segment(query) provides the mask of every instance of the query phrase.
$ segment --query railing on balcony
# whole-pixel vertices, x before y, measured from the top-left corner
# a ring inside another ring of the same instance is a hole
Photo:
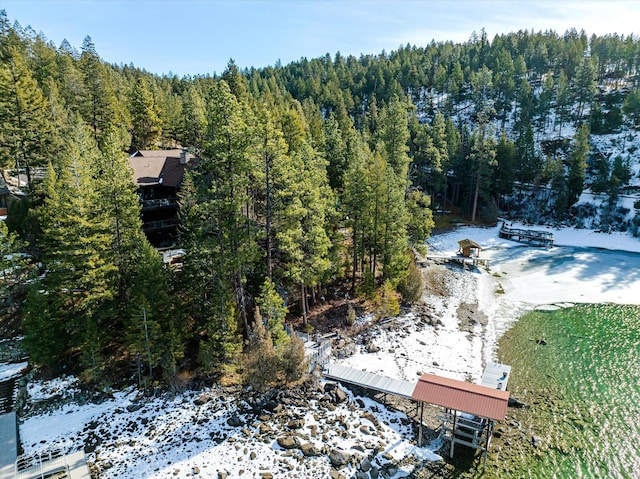
[[[178,225],[178,221],[175,217],[170,219],[167,219],[155,221],[148,222],[143,224],[143,230],[147,232],[174,228]]]
[[[176,208],[178,204],[177,198],[173,197],[172,198],[154,199],[146,200],[142,200],[141,205],[143,211],[152,209],[171,208]]]

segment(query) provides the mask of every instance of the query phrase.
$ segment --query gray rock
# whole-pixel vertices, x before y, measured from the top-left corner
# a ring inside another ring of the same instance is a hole
[[[235,427],[239,427],[244,425],[244,423],[238,416],[234,414],[227,420],[227,424],[230,426]]]
[[[377,466],[373,465],[371,468],[371,470],[369,472],[371,479],[378,479],[379,477],[379,470]]]
[[[282,409],[282,405],[277,402],[272,400],[266,402],[263,406],[263,410],[265,410],[271,412],[277,412]]]
[[[375,353],[380,351],[380,347],[372,343],[368,343],[366,347],[366,351],[369,353]]]
[[[194,404],[198,406],[201,406],[211,401],[214,398],[208,393],[204,393],[200,395],[194,400]]]
[[[360,464],[360,470],[367,472],[371,469],[371,463],[369,459],[370,458],[364,458],[362,462]]]
[[[368,474],[365,472],[360,471],[356,471],[355,478],[358,479],[369,479]]]
[[[339,468],[344,466],[348,464],[350,460],[350,455],[342,451],[336,449],[332,449],[329,454],[329,459],[333,467]]]
[[[527,404],[521,401],[514,397],[509,397],[508,401],[508,405],[509,407],[520,408],[528,407]]]
[[[543,440],[540,436],[533,435],[531,439],[532,446],[535,448],[540,448],[538,447],[542,446]]]
[[[142,403],[139,403],[135,404],[131,404],[126,407],[127,411],[130,412],[134,412],[140,410],[143,406],[143,404]]]

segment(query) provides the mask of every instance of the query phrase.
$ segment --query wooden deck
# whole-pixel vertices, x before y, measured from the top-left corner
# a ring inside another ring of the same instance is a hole
[[[502,238],[521,242],[534,243],[543,246],[553,246],[554,240],[553,234],[551,232],[536,230],[513,228],[506,226],[504,222],[499,232],[499,237]]]
[[[480,384],[483,386],[494,389],[503,390],[508,390],[508,382],[511,371],[511,366],[495,363],[488,363],[485,369]]]
[[[462,265],[483,266],[489,266],[490,260],[485,258],[473,257],[466,257],[459,255],[453,255],[449,256],[445,255],[427,255],[425,259],[442,262],[457,262]]]

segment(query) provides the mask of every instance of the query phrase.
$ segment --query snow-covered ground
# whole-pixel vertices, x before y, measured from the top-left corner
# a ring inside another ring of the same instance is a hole
[[[28,367],[28,362],[19,362],[21,363],[0,364],[0,382],[20,375],[21,371]]]
[[[141,398],[135,390],[114,393],[113,398],[99,404],[81,405],[70,403],[57,410],[25,418],[19,429],[25,453],[33,453],[54,445],[69,451],[88,447],[88,460],[99,465],[101,478],[144,478],[191,477],[197,469],[203,477],[275,477],[328,477],[331,467],[326,450],[335,449],[371,459],[372,465],[379,468],[412,455],[418,460],[435,459],[438,443],[419,449],[403,413],[393,412],[368,399],[349,398],[328,408],[321,395],[302,405],[287,405],[285,413],[303,421],[297,433],[324,454],[306,457],[298,449],[284,450],[275,438],[291,431],[289,427],[250,412],[242,400],[224,397],[219,390],[183,393],[173,397]],[[482,257],[491,259],[488,269],[466,269],[435,266],[428,270],[444,293],[425,293],[423,311],[409,313],[383,325],[373,325],[367,333],[377,352],[369,353],[364,345],[358,346],[356,354],[339,362],[350,366],[396,378],[415,380],[424,371],[477,382],[487,361],[495,359],[497,340],[524,311],[579,302],[640,303],[640,240],[623,234],[604,234],[586,230],[554,229],[555,246],[548,248],[530,246],[498,238],[498,228],[463,227],[428,240],[430,254],[456,253],[459,239],[470,238],[482,245]],[[58,394],[63,397],[75,394],[74,378],[64,378],[51,383],[32,382],[28,391],[33,401]],[[391,468],[394,478],[408,475],[411,465]],[[356,466],[349,464],[338,468],[346,478],[354,475]],[[205,402],[195,401],[202,393],[211,395]],[[235,416],[241,426],[228,424]],[[265,423],[275,431],[265,433]]]
[[[442,275],[447,295],[426,295],[424,299],[441,323],[437,328],[424,328],[411,312],[397,319],[402,328],[379,330],[372,342],[381,349],[373,355],[362,346],[354,356],[341,360],[343,364],[392,377],[410,380],[425,372],[461,379],[480,380],[485,364],[495,359],[497,339],[523,314],[533,309],[581,302],[635,304],[640,303],[640,240],[624,234],[607,234],[569,228],[557,229],[537,227],[531,229],[552,231],[556,245],[550,248],[533,246],[499,238],[499,226],[488,228],[462,227],[448,233],[435,236],[428,241],[428,253],[438,255],[455,255],[458,249],[458,241],[467,237],[482,245],[481,257],[491,259],[488,269],[462,270],[452,276]],[[459,308],[464,303],[474,313],[480,312],[474,323],[461,328]],[[513,228],[532,228],[519,223],[512,223]]]

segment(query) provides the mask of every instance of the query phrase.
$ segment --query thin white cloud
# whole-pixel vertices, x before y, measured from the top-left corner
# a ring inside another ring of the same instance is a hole
[[[85,35],[92,36],[99,52],[108,62],[133,63],[154,72],[173,71],[192,74],[223,71],[229,58],[234,58],[240,67],[273,65],[279,58],[285,64],[303,57],[312,58],[339,51],[344,55],[377,54],[383,50],[390,51],[408,43],[422,47],[432,41],[466,42],[473,32],[485,28],[488,37],[526,29],[530,31],[553,30],[561,34],[570,28],[583,29],[590,35],[640,33],[640,0],[394,0],[261,0],[224,1],[202,0],[109,0],[0,0],[0,8],[6,8],[10,18],[44,33],[58,43],[65,37],[78,49]]]

